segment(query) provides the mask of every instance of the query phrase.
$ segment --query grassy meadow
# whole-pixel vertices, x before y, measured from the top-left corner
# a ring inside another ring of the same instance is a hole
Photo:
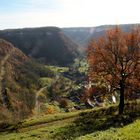
[[[63,113],[47,115],[39,116],[28,119],[27,119],[16,124],[14,124],[10,125],[5,128],[4,132],[0,132],[0,140],[139,140],[140,138],[140,102],[135,103],[135,105],[132,101],[131,103],[126,103],[125,113],[122,116],[118,115],[118,109],[116,105],[112,106],[92,109],[85,110],[83,111],[79,111],[68,113]]]

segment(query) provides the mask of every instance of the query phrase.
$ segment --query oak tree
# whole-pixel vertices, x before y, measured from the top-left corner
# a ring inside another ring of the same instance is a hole
[[[119,114],[122,114],[124,110],[124,103],[125,95],[129,95],[134,93],[138,91],[140,88],[140,28],[133,29],[131,32],[123,32],[118,26],[114,29],[111,29],[106,32],[105,36],[101,37],[97,40],[92,40],[89,45],[88,50],[89,75],[89,79],[92,83],[96,83],[100,81],[100,79],[102,79],[107,87],[110,87],[108,91],[108,92],[112,92],[119,89],[120,97],[119,110]]]

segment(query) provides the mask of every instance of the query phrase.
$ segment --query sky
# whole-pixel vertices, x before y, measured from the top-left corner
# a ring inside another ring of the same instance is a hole
[[[90,27],[109,24],[121,24],[140,23],[140,0],[0,0],[0,30],[3,29],[15,28],[36,27],[48,26],[67,27]]]

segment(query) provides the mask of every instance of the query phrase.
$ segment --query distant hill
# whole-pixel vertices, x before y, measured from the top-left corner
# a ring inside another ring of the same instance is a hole
[[[13,115],[15,119],[22,119],[30,115],[35,106],[35,103],[36,93],[39,87],[38,82],[39,78],[43,76],[47,76],[46,77],[50,75],[50,71],[48,70],[42,65],[32,61],[30,58],[25,55],[22,51],[17,48],[16,48],[10,43],[2,39],[0,39],[0,113],[0,120],[6,119],[12,117]]]
[[[104,35],[107,30],[115,27],[115,25],[101,25],[103,26],[91,27],[84,27],[66,28],[48,27],[32,28],[1,30],[0,33],[0,38],[2,38],[8,41],[9,41],[16,47],[23,51],[26,55],[31,57],[34,58],[40,62],[51,65],[64,66],[66,66],[74,62],[74,59],[80,55],[78,54],[85,52],[86,49],[90,40],[94,38],[96,39],[103,35]],[[140,24],[125,24],[119,26],[125,31],[129,31],[133,28],[137,26],[140,26]]]
[[[55,27],[44,27],[40,28],[32,28],[18,29],[6,30],[0,31],[0,38],[2,38],[6,40],[11,42],[13,45],[21,50],[27,55],[34,58],[43,63],[52,65],[56,65],[65,66],[71,64],[69,63],[73,63],[73,60],[77,57],[78,53],[77,49],[78,47],[79,46],[75,43],[60,30],[62,29]]]
[[[96,39],[105,34],[106,31],[108,30],[116,27],[116,25],[101,25],[103,26],[91,27],[82,27],[68,28],[64,28],[62,29],[65,35],[66,34],[68,36],[74,41],[78,44],[79,44],[81,50],[84,51],[85,51],[85,50],[87,47],[90,40],[94,38]],[[123,30],[127,32],[134,28],[138,26],[140,26],[140,24],[122,24],[124,25],[119,25],[122,29]]]

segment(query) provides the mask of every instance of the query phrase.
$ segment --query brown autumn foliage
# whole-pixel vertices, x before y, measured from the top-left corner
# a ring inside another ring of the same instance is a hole
[[[94,83],[96,83],[100,81],[100,79],[104,79],[104,83],[106,87],[110,86],[111,87],[109,91],[112,92],[115,90],[119,90],[120,94],[120,98],[119,113],[123,113],[124,103],[124,98],[126,94],[128,98],[129,97],[140,90],[140,28],[135,29],[128,33],[124,32],[117,26],[115,29],[112,29],[106,32],[106,36],[102,37],[98,40],[97,41],[93,40],[91,42],[88,49],[89,74],[89,80]]]
[[[68,106],[68,103],[66,99],[60,99],[59,103],[60,105],[60,107],[64,108]]]
[[[92,100],[96,98],[100,98],[100,100],[102,96],[102,98],[106,96],[107,90],[107,88],[106,87],[102,87],[101,85],[98,86],[92,86],[89,88],[85,88],[84,93],[82,98],[82,102],[83,100],[84,102],[88,100],[86,99],[91,99]]]

